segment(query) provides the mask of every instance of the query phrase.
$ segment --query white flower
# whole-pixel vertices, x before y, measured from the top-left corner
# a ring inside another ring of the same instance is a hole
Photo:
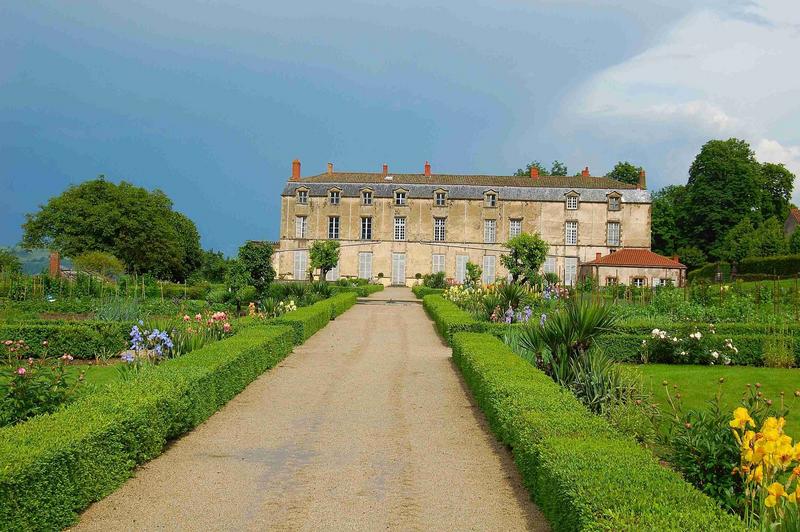
[[[660,330],[656,328],[657,329],[653,329],[651,333],[652,336],[657,336],[660,332]]]
[[[710,354],[716,359],[720,358],[719,357],[719,353],[715,351],[714,351]]]

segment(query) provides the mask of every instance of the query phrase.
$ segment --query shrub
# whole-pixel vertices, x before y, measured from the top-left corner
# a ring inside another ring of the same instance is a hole
[[[759,257],[753,257],[742,260],[739,264],[737,269],[738,273],[745,274],[765,274],[783,276],[793,276],[800,273],[800,255],[779,255],[781,256]]]
[[[412,287],[412,291],[418,299],[423,299],[427,295],[433,294],[438,295],[442,294],[444,290],[439,288],[430,288],[426,286],[422,285],[416,285]]]
[[[669,530],[726,531],[743,529],[741,522],[718,508],[714,502],[658,463],[649,451],[642,448],[632,440],[619,435],[600,417],[592,415],[568,392],[511,351],[497,339],[485,334],[460,333],[453,336],[453,356],[478,404],[485,413],[492,429],[502,441],[512,447],[517,465],[532,496],[555,530]]]
[[[0,523],[9,529],[30,530],[57,530],[73,524],[77,512],[113,491],[129,477],[133,468],[161,453],[167,441],[181,435],[206,419],[262,373],[282,360],[292,349],[291,332],[287,327],[248,327],[235,336],[155,367],[134,381],[117,383],[79,400],[55,414],[37,417],[19,425],[0,429],[0,452],[4,466],[0,471]]]
[[[61,322],[54,324],[45,322],[0,324],[0,341],[11,340],[24,340],[29,347],[30,356],[39,357],[44,355],[48,352],[60,355],[69,354],[77,358],[90,359],[103,352],[111,352],[118,353],[126,348],[132,323],[118,322],[99,322],[80,321],[76,322]],[[47,348],[43,345],[45,341],[49,342]]]
[[[453,333],[465,331],[481,332],[487,330],[488,323],[476,321],[468,312],[461,309],[455,304],[446,300],[440,295],[428,295],[423,297],[423,307],[427,313],[433,320],[440,335],[450,344]]]
[[[329,320],[333,319],[355,304],[357,296],[353,293],[341,293],[330,298],[319,302],[307,307],[303,307],[268,321],[272,324],[287,325],[293,329],[294,337],[294,343],[297,345],[301,344],[311,336],[326,325]]]
[[[423,286],[428,288],[441,289],[447,288],[446,287],[445,273],[443,272],[444,271],[440,272],[423,275]]]

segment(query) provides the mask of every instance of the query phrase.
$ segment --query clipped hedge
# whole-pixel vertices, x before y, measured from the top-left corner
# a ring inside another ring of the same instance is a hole
[[[718,267],[722,275],[722,281],[726,282],[731,280],[731,265],[726,262],[716,262],[710,263],[688,273],[687,277],[690,282],[698,282],[700,281],[711,282],[715,281],[717,271]]]
[[[268,321],[272,324],[290,326],[293,331],[295,345],[301,344],[316,332],[325,326],[329,320],[333,319],[354,305],[357,297],[354,292],[344,292],[309,306],[301,308]]]
[[[461,309],[455,304],[445,299],[440,295],[428,295],[423,298],[423,307],[434,322],[439,333],[449,344],[454,333],[466,331],[477,332],[483,332],[488,330],[490,325],[488,322],[483,322],[475,320],[469,313]]]
[[[72,524],[82,509],[112,492],[130,476],[133,468],[161,453],[167,441],[188,431],[210,416],[262,373],[282,360],[292,350],[292,331],[286,327],[261,326],[243,329],[236,335],[155,367],[136,380],[116,383],[99,392],[83,398],[54,414],[38,417],[24,423],[0,429],[0,521],[4,530],[57,530]]]
[[[512,447],[516,463],[531,495],[556,531],[593,530],[637,530],[728,531],[745,529],[739,519],[724,512],[708,497],[687,483],[677,474],[661,466],[651,453],[633,441],[619,435],[601,418],[592,414],[573,396],[544,374],[516,355],[500,341],[488,334],[457,333],[452,336],[453,357],[477,403],[485,413],[492,429],[501,440]]]
[[[384,286],[381,284],[364,284],[366,285],[352,286],[345,286],[331,285],[335,293],[342,293],[353,292],[359,297],[366,297],[377,292],[384,290]]]
[[[103,321],[62,321],[55,323],[37,321],[0,324],[0,342],[7,340],[24,340],[30,349],[26,352],[32,356],[40,356],[46,353],[60,355],[67,353],[77,358],[90,359],[103,352],[119,353],[127,347],[132,323]],[[42,346],[44,341],[49,342],[47,347]]]
[[[416,285],[412,287],[412,291],[417,299],[423,299],[427,295],[439,295],[443,293],[445,289],[440,289],[427,287],[423,285]]]
[[[800,255],[785,255],[781,256],[761,257],[753,257],[744,259],[737,265],[737,273],[744,274],[762,274],[782,276],[793,276],[800,273]]]

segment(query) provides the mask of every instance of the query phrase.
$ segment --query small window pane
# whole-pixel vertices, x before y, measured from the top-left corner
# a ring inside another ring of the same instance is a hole
[[[571,196],[567,196],[566,203],[566,207],[570,210],[574,210],[578,208],[578,197],[574,195],[569,195]]]
[[[568,245],[577,245],[577,240],[578,222],[574,221],[569,221],[565,223],[565,243]]]
[[[435,205],[438,206],[445,206],[446,200],[446,194],[443,192],[437,192],[435,195]]]
[[[519,235],[521,232],[522,220],[518,219],[511,219],[509,227],[509,237],[512,238]]]
[[[488,207],[495,207],[497,203],[497,198],[496,194],[487,194],[485,198],[485,205]]]
[[[609,197],[609,210],[614,211],[619,211],[620,209],[620,199],[619,197],[615,197],[611,196],[613,197]]]
[[[302,191],[298,191],[297,198],[298,203],[301,204],[307,204],[308,196],[308,192],[304,190],[300,190]]]
[[[338,216],[334,217],[329,217],[329,221],[328,236],[329,239],[339,239],[339,224],[340,220]]]
[[[406,204],[406,193],[404,192],[396,192],[395,195],[395,205],[401,206]]]
[[[296,234],[295,238],[307,238],[307,217],[303,216],[296,216]]]
[[[336,191],[331,191],[329,194],[329,198],[331,206],[332,205],[337,205],[339,204],[340,196],[340,192]]]
[[[607,238],[609,246],[620,246],[620,226],[619,222],[609,222],[607,228]]]
[[[484,239],[485,243],[496,243],[496,220],[484,220]]]
[[[361,217],[361,240],[372,240],[372,217]]]
[[[395,240],[402,241],[406,240],[406,219],[403,217],[395,217],[394,222],[394,236]]]
[[[366,191],[362,193],[362,197],[363,205],[372,205],[373,196],[372,192]]]
[[[442,242],[445,241],[446,231],[446,218],[434,218],[434,241]]]
[[[437,273],[445,271],[445,254],[432,254],[432,273]]]

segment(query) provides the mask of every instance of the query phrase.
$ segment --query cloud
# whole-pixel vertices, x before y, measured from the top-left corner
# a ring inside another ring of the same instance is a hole
[[[726,138],[732,136],[748,139],[760,159],[784,163],[794,172],[800,174],[800,131],[795,127],[800,118],[800,70],[793,67],[800,49],[800,13],[794,0],[756,0],[751,2],[709,4],[695,8],[666,32],[660,41],[637,55],[598,73],[576,90],[566,101],[565,108],[579,128],[587,123],[619,125],[621,120],[640,127],[608,127],[608,134],[633,142],[641,142],[641,124],[647,124],[661,140],[667,135],[674,145],[684,144],[687,160],[681,163],[688,167],[691,156],[707,138]],[[681,179],[662,176],[662,184]],[[660,161],[666,166],[675,162]]]

